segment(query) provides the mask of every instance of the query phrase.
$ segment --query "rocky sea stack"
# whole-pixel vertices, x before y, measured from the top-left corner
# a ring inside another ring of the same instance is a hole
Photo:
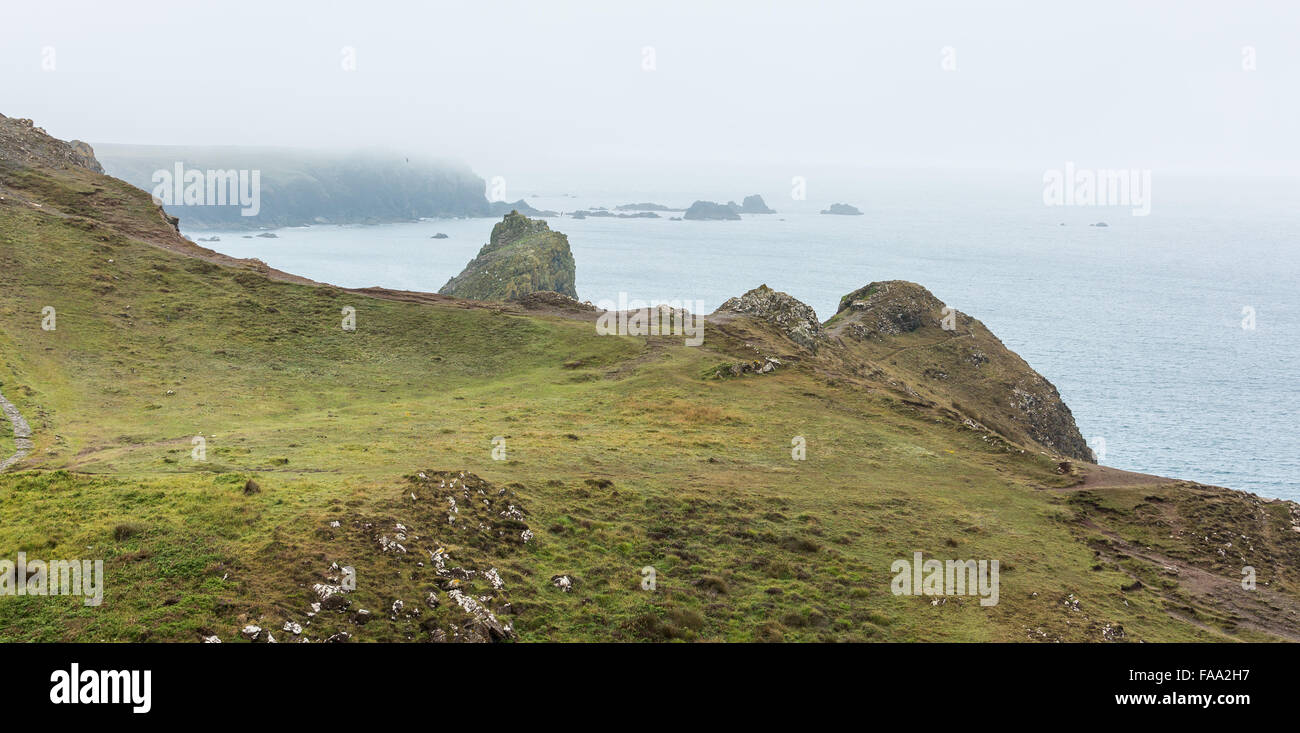
[[[815,351],[819,341],[825,336],[814,309],[784,292],[779,292],[764,284],[738,297],[727,299],[718,310],[751,316],[775,325],[787,338],[805,348]]]
[[[744,197],[739,210],[741,213],[754,214],[770,214],[777,212],[767,206],[761,195],[756,194]]]
[[[683,218],[689,220],[740,220],[741,218],[734,205],[726,205],[708,201],[696,201],[683,213]]]
[[[531,219],[513,210],[494,226],[489,241],[459,275],[451,279],[438,292],[443,295],[476,300],[516,300],[537,291],[553,291],[573,298],[577,297],[575,282],[575,263],[566,235],[551,230],[545,221]]]
[[[863,215],[863,212],[851,205],[839,203],[834,203],[828,208],[819,213],[826,215]]]

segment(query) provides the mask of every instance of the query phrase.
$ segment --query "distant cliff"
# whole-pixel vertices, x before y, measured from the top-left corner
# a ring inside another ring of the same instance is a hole
[[[182,228],[193,230],[252,229],[319,224],[376,224],[432,217],[491,216],[492,210],[485,196],[485,181],[462,164],[386,153],[329,154],[308,151],[223,147],[141,146],[99,144],[98,157],[106,172],[153,194],[162,181],[175,183],[177,166],[181,167],[180,191],[188,185],[185,176],[193,176],[204,196],[200,204],[182,197],[163,201],[166,212],[179,218]],[[258,172],[258,206],[243,206],[209,199],[207,187],[213,184],[211,171]],[[254,215],[242,214],[253,209]]]
[[[461,274],[451,279],[439,292],[443,295],[476,300],[516,300],[535,292],[551,290],[576,299],[575,264],[566,235],[551,230],[545,221],[531,219],[517,212],[511,212],[492,228],[489,244],[485,244]]]

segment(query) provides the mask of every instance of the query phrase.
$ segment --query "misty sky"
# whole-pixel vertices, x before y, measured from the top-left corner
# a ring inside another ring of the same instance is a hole
[[[499,171],[591,171],[699,175],[711,168],[773,166],[1047,168],[1072,160],[1081,165],[1185,172],[1295,174],[1300,155],[1300,4],[1284,2],[889,3],[753,2],[267,2],[64,2],[8,3],[0,30],[0,114],[32,118],[55,136],[96,142],[344,147],[378,146],[455,157],[487,177]],[[1255,48],[1256,71],[1242,70],[1245,46]],[[356,71],[344,70],[344,46],[355,49]],[[956,71],[943,70],[943,48],[951,47]],[[653,47],[655,70],[645,70],[645,47]]]

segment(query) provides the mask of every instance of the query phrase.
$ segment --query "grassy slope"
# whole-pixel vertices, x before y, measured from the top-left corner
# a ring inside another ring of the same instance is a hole
[[[0,598],[0,640],[196,640],[203,630],[229,639],[249,619],[278,627],[277,618],[309,601],[297,566],[336,559],[316,530],[345,511],[386,511],[403,492],[402,477],[422,468],[468,470],[500,485],[517,482],[538,540],[499,564],[517,615],[511,618],[523,640],[702,638],[718,640],[1100,640],[1105,626],[1122,626],[1130,640],[1264,638],[1221,617],[1193,623],[1167,612],[1174,590],[1119,591],[1134,575],[1118,560],[1097,559],[1101,534],[1078,521],[1107,513],[1054,487],[1068,483],[1045,457],[1000,450],[967,431],[880,393],[829,383],[804,366],[761,377],[709,381],[700,377],[744,348],[720,336],[693,350],[676,340],[598,337],[589,323],[497,309],[393,302],[332,289],[269,281],[253,272],[218,267],[136,242],[102,225],[10,202],[0,204],[0,382],[37,431],[29,472],[0,476],[0,557],[105,558],[108,579],[105,605],[89,609],[70,599]],[[943,603],[889,594],[890,563],[916,550],[941,558],[998,558],[1003,564],[1000,605],[984,609],[971,599]],[[386,601],[381,559],[356,556],[361,599],[373,607]],[[148,201],[100,180],[123,222],[148,215]],[[799,434],[808,440],[808,460],[791,461],[790,440]],[[560,572],[576,578],[574,593],[559,593],[548,580]],[[40,331],[40,309],[58,308],[58,331]],[[658,592],[639,589],[644,565],[658,569]],[[190,460],[191,437],[207,438],[207,462]],[[341,330],[341,308],[357,308],[357,331]],[[506,436],[507,461],[491,460],[492,437]],[[1181,496],[1170,487],[1140,490],[1128,513],[1154,492]],[[1259,572],[1283,587],[1285,563]],[[262,492],[246,496],[240,487],[254,475]]]

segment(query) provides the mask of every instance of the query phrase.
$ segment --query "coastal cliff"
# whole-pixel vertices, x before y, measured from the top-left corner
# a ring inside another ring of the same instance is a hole
[[[0,559],[37,548],[46,557],[103,556],[105,604],[85,611],[77,598],[0,604],[0,641],[326,642],[693,641],[906,641],[1131,642],[1300,640],[1300,504],[1093,464],[1054,388],[978,323],[912,282],[878,281],[848,293],[825,323],[799,300],[766,285],[738,296],[703,319],[702,341],[691,346],[679,334],[615,335],[596,327],[604,314],[572,302],[572,257],[563,234],[514,212],[502,220],[463,285],[472,296],[331,287],[201,248],[177,235],[145,191],[95,171],[84,149],[56,141],[29,125],[0,118],[0,380],[9,419],[0,422],[0,457],[22,454],[0,474]],[[891,564],[919,552],[930,558],[991,559],[1001,563],[1000,600],[988,608],[969,595],[935,598],[891,592]]]

